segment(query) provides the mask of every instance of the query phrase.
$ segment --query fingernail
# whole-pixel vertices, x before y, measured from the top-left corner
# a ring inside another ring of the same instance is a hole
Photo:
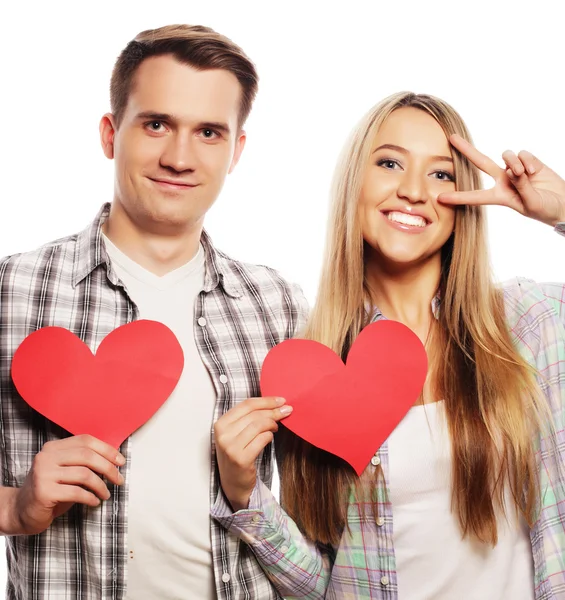
[[[119,485],[123,484],[125,480],[123,475],[120,473],[119,472],[118,483]]]
[[[293,408],[294,407],[288,406],[282,406],[284,407],[280,408],[280,413],[285,416],[290,414],[292,412]]]
[[[527,169],[529,174],[531,175],[535,174],[535,169],[533,165],[528,165]]]
[[[124,465],[126,462],[125,457],[122,456],[124,455],[118,454],[117,455],[115,461],[116,463],[120,465]]]
[[[287,401],[283,398],[276,398],[275,402],[277,406],[281,406]]]

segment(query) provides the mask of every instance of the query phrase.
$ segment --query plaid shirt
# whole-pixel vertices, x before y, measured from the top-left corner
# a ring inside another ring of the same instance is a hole
[[[23,484],[34,457],[46,441],[69,435],[30,408],[15,391],[10,374],[12,356],[23,339],[33,331],[46,326],[63,326],[78,335],[94,352],[107,333],[137,318],[137,310],[110,265],[101,237],[101,225],[108,215],[109,205],[105,205],[92,225],[80,234],[45,245],[36,251],[6,258],[0,261],[0,473],[3,486],[18,487]],[[217,396],[214,420],[245,398],[259,396],[259,377],[261,364],[269,348],[293,335],[306,319],[307,307],[301,290],[286,283],[273,269],[236,262],[215,249],[204,232],[202,239],[206,257],[204,290],[197,299],[194,316],[197,347],[214,383]],[[96,509],[76,504],[41,535],[7,537],[8,600],[120,600],[125,597],[127,582],[127,518],[130,448],[127,440],[120,450],[128,460],[122,470],[126,484],[111,487],[111,498]],[[221,600],[257,599],[268,600],[280,598],[261,569],[248,546],[211,519],[211,540],[217,596]],[[270,485],[274,450],[270,445],[258,459],[258,471],[263,481]],[[221,494],[212,438],[211,507]]]
[[[249,509],[233,513],[221,498],[214,509],[214,515],[232,533],[248,543],[272,581],[285,598],[347,600],[398,600],[398,589],[393,538],[393,508],[390,502],[388,451],[386,442],[377,453],[385,477],[377,480],[379,519],[374,519],[371,504],[366,504],[364,513],[357,502],[352,501],[348,508],[349,532],[345,529],[339,546],[326,552],[306,540],[280,506],[267,487],[259,482],[251,497]],[[504,286],[507,321],[515,343],[521,354],[538,372],[538,381],[549,405],[552,416],[553,435],[541,435],[536,444],[541,491],[541,512],[530,534],[534,566],[535,600],[565,600],[565,285],[555,284],[539,285],[530,280],[516,279]],[[372,476],[377,467],[370,464],[366,472]],[[378,311],[374,320],[385,318]]]

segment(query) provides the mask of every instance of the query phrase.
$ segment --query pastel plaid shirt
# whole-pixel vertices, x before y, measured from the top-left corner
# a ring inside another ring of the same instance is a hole
[[[385,479],[379,477],[378,496],[379,519],[375,519],[370,503],[363,509],[353,501],[348,508],[349,532],[345,529],[339,546],[330,550],[319,548],[304,538],[294,523],[281,508],[267,487],[259,481],[252,495],[248,509],[234,513],[221,497],[212,513],[232,533],[248,543],[271,580],[285,598],[348,600],[398,600],[398,589],[393,538],[393,510],[388,492],[389,471],[387,443],[377,452]],[[534,566],[535,600],[565,600],[565,284],[540,284],[524,279],[515,279],[504,286],[507,323],[516,345],[523,356],[539,373],[538,380],[551,411],[555,438],[542,436],[535,441],[541,488],[541,511],[530,535]],[[372,475],[377,467],[369,464],[368,471]],[[385,318],[379,311],[374,320]]]
[[[10,375],[12,356],[20,343],[30,333],[42,327],[55,325],[70,329],[94,351],[107,333],[137,318],[137,311],[111,267],[101,237],[101,225],[108,215],[109,205],[105,205],[91,226],[80,234],[48,244],[35,251],[6,258],[0,261],[0,475],[3,486],[18,487],[23,484],[34,458],[45,442],[69,435],[30,409],[15,391]],[[287,283],[272,269],[236,262],[214,249],[207,235],[203,233],[202,240],[206,255],[204,291],[198,297],[194,314],[196,343],[216,389],[215,420],[245,398],[259,396],[259,377],[262,361],[270,348],[293,335],[304,324],[307,314],[306,302],[300,289]],[[121,450],[128,460],[123,470],[125,485],[111,488],[111,499],[97,508],[76,505],[41,535],[7,537],[8,575],[7,599],[15,600],[120,600],[125,597],[127,582],[127,517],[130,446],[126,440]],[[212,552],[217,595],[220,600],[274,600],[280,597],[270,583],[247,545],[210,518]],[[272,475],[273,449],[270,445],[257,461],[258,470],[263,481],[269,485]],[[211,422],[212,450],[212,469],[210,483],[211,507],[220,493]],[[190,473],[179,472],[179,477],[190,478]]]

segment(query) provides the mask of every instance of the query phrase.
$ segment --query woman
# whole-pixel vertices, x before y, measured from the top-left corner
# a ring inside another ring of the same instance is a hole
[[[420,399],[377,453],[360,479],[345,462],[315,448],[282,428],[278,445],[283,511],[257,476],[252,463],[290,409],[274,399],[249,399],[218,421],[215,431],[223,493],[236,513],[221,498],[212,514],[249,545],[284,598],[460,599],[518,600],[565,599],[565,287],[515,279],[501,290],[493,285],[488,264],[483,204],[503,204],[565,232],[565,182],[530,153],[504,152],[505,170],[472,147],[467,129],[458,114],[447,104],[430,96],[402,93],[387,99],[365,116],[348,145],[336,174],[327,252],[318,297],[304,337],[323,342],[344,357],[359,332],[368,322],[388,317],[406,324],[419,336],[427,350],[430,370]],[[479,168],[496,180],[492,190],[480,191]]]

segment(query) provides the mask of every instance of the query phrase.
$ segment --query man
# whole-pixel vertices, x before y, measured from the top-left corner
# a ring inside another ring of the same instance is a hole
[[[235,168],[245,144],[244,125],[258,87],[254,65],[236,45],[207,27],[170,26],[142,33],[126,47],[116,62],[111,81],[111,113],[101,118],[100,131],[104,154],[116,162],[114,197],[85,231],[25,254],[9,257],[0,262],[0,466],[3,486],[0,490],[0,530],[8,539],[8,598],[21,600],[78,599],[109,600],[247,598],[265,600],[278,597],[246,546],[209,517],[212,506],[221,498],[212,429],[214,421],[244,399],[259,396],[258,379],[263,358],[272,346],[295,334],[304,321],[307,309],[302,293],[268,268],[242,264],[217,251],[203,229],[204,216],[219,194],[227,174]],[[70,329],[95,351],[103,338],[117,327],[139,318],[158,320],[173,329],[184,351],[185,367],[176,389],[157,413],[122,445],[120,452],[89,436],[69,436],[28,407],[17,393],[9,375],[13,354],[25,336],[42,327],[55,325]],[[270,484],[273,458],[272,447],[268,446],[257,463],[260,478]],[[280,418],[275,399],[260,400],[272,421]]]

